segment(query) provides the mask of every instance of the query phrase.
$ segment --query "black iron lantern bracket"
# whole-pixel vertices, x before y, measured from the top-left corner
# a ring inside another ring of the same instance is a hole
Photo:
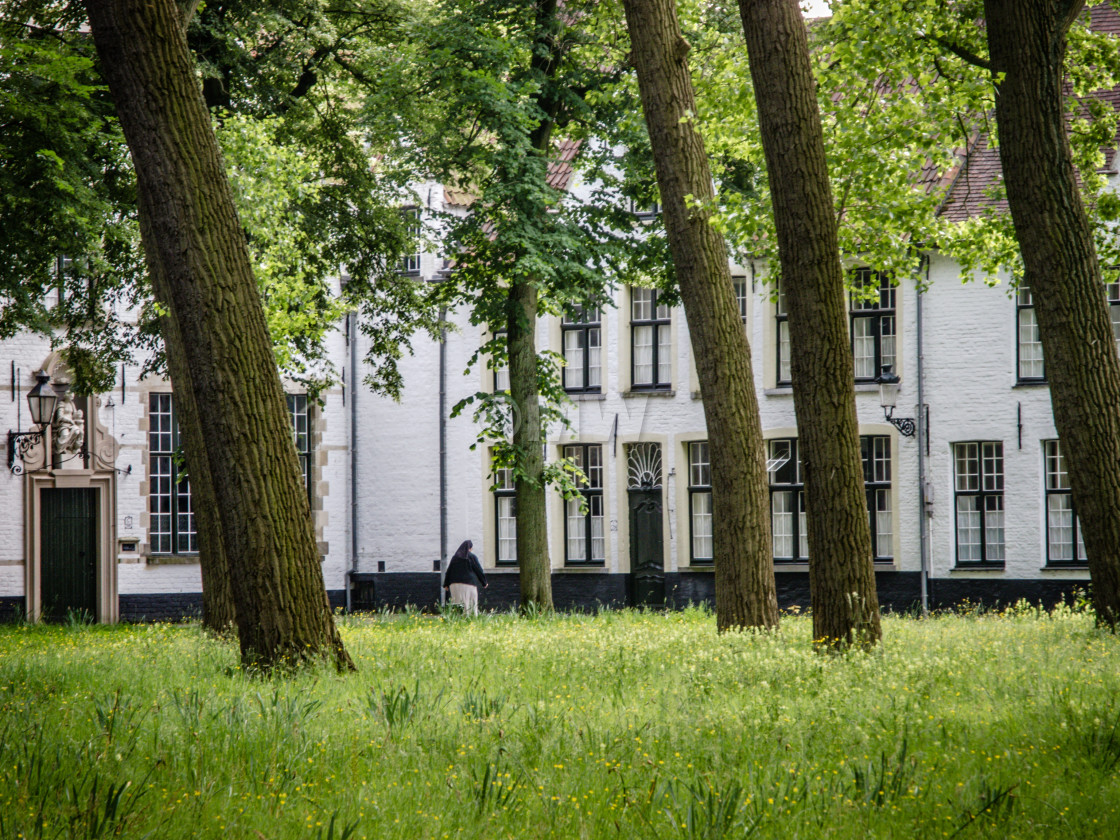
[[[11,475],[22,475],[24,471],[23,460],[32,449],[43,442],[43,432],[39,431],[18,432],[8,431],[8,464]]]
[[[915,435],[916,431],[916,422],[914,418],[906,417],[893,417],[894,407],[884,407],[884,413],[885,419],[893,425],[899,432],[902,436],[911,437]]]

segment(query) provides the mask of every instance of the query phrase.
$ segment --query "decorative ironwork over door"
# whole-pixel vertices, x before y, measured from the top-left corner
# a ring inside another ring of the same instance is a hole
[[[663,531],[662,468],[661,447],[658,443],[641,442],[627,446],[630,558],[631,562],[630,585],[631,604],[638,606],[663,606],[665,601],[665,585]]]
[[[97,554],[98,490],[90,488],[42,488],[41,493],[41,549],[40,600],[43,618],[47,620],[62,620],[69,614],[83,614],[91,619],[97,617]]]

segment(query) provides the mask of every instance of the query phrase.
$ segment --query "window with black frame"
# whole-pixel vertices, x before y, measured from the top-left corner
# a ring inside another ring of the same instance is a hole
[[[1120,273],[1120,268],[1113,267],[1106,270],[1105,274],[1109,281],[1106,285],[1106,292],[1115,343],[1120,353],[1120,283],[1116,279]]]
[[[1016,291],[1017,345],[1017,378],[1019,382],[1041,382],[1046,380],[1045,367],[1041,339],[1031,289],[1021,282]]]
[[[605,551],[602,446],[597,444],[574,444],[562,447],[563,457],[570,460],[583,471],[585,478],[579,482],[580,492],[584,506],[579,498],[565,500],[565,565],[602,565],[605,561]]]
[[[286,394],[289,415],[292,423],[293,436],[299,462],[304,485],[307,490],[309,504],[311,500],[311,438],[310,417],[308,407],[308,398],[306,394]]]
[[[148,417],[149,493],[149,533],[150,551],[154,554],[196,554],[198,550],[197,530],[188,470],[179,468],[182,462],[180,432],[172,393],[150,393]],[[287,395],[287,404],[303,481],[311,501],[311,429],[307,394]]]
[[[668,390],[671,385],[671,311],[669,306],[660,302],[660,293],[655,289],[631,287],[631,387],[635,390]]]
[[[1087,561],[1080,525],[1073,503],[1066,462],[1058,440],[1044,441],[1046,517],[1047,541],[1047,565],[1085,565]]]
[[[171,393],[150,393],[148,423],[149,475],[149,537],[150,551],[154,554],[196,554],[198,550],[197,532],[188,478],[181,466],[179,430]]]
[[[775,303],[776,360],[777,385],[791,385],[790,335],[789,330],[787,299],[783,286],[779,280]]]
[[[740,318],[745,326],[747,325],[748,315],[748,309],[749,289],[747,277],[742,276],[733,276],[732,279],[736,302]]]
[[[893,522],[891,502],[891,455],[890,438],[886,436],[861,436],[860,440],[872,547],[874,558],[876,562],[889,562],[893,560]]]
[[[852,290],[850,294],[850,326],[855,378],[857,382],[874,382],[885,368],[895,366],[895,312],[896,290],[887,273],[873,271],[868,268],[859,268],[852,272]]]
[[[713,563],[713,528],[711,475],[709,449],[707,441],[688,443],[689,469],[688,491],[689,495],[690,554],[691,564],[706,565]]]
[[[568,393],[599,393],[601,389],[601,317],[599,308],[578,307],[563,316],[561,323],[563,352],[565,363],[562,373],[563,387]]]
[[[775,439],[767,442],[767,468],[769,477],[772,531],[773,558],[776,563],[787,562],[804,562],[808,560],[808,547],[805,508],[804,487],[796,439]]]
[[[421,270],[420,236],[421,232],[419,207],[404,208],[404,215],[409,247],[409,252],[402,257],[401,264],[401,273],[409,275],[418,275]]]
[[[955,482],[955,511],[957,550],[958,565],[1002,565],[1005,558],[1003,444],[997,441],[960,443],[954,444]]]
[[[518,561],[516,541],[517,525],[516,518],[517,510],[515,484],[512,468],[495,468],[493,490],[495,515],[496,561],[497,565],[516,565]]]

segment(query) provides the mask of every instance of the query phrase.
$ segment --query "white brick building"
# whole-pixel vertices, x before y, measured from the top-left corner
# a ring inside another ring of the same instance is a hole
[[[1089,583],[1061,466],[1029,294],[960,281],[956,263],[930,252],[921,278],[903,278],[851,312],[857,407],[863,440],[881,602],[896,608],[912,607],[926,590],[933,606],[961,600],[1055,599]],[[472,393],[496,388],[493,370],[464,370],[484,338],[460,311],[444,344],[418,337],[414,355],[403,360],[404,392],[398,404],[362,389],[364,340],[343,325],[329,338],[331,358],[348,383],[324,393],[321,407],[292,395],[293,422],[306,422],[308,480],[326,585],[338,605],[429,604],[437,600],[439,565],[463,539],[471,539],[492,580],[482,606],[506,607],[517,594],[510,497],[492,484],[486,448],[471,449],[478,431],[468,414],[451,419],[451,406]],[[624,288],[615,293],[616,306],[582,319],[541,319],[537,346],[566,354],[572,431],[551,430],[547,457],[577,456],[592,477],[586,515],[550,493],[548,514],[557,606],[631,602],[635,597],[680,604],[712,595],[704,420],[688,327],[682,310],[659,307],[649,291]],[[76,402],[85,415],[86,453],[49,468],[41,446],[30,448],[0,480],[0,603],[9,614],[65,613],[66,608],[87,608],[100,619],[178,616],[199,609],[200,583],[188,496],[173,486],[173,400],[168,382],[137,379],[138,369],[124,367],[113,392]],[[770,462],[776,572],[783,604],[809,602],[795,442],[797,434],[783,341],[783,312],[764,281],[764,265],[735,266]],[[12,378],[0,403],[0,421],[13,431],[30,429],[25,397],[41,367],[58,379],[66,374],[44,340],[23,336],[0,344],[0,359]],[[876,377],[888,365],[901,378],[896,417],[916,420],[917,434],[905,437],[883,414]],[[996,169],[978,166],[957,185],[944,211],[964,219]],[[437,282],[441,263],[426,252],[410,267],[420,276]],[[1120,187],[1112,156],[1110,178]],[[1120,300],[1112,319],[1120,328]]]

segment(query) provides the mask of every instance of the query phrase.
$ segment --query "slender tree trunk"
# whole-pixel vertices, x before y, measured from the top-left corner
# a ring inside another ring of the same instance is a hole
[[[222,541],[221,525],[204,441],[201,437],[201,422],[195,406],[189,371],[183,351],[183,340],[174,319],[168,311],[162,316],[161,326],[170,378],[175,388],[175,406],[187,460],[192,502],[196,518],[203,592],[203,626],[222,636],[235,625],[236,617],[229,571]],[[169,286],[158,262],[152,261],[149,272],[156,300],[166,307],[170,297]],[[155,248],[149,213],[140,212],[142,238],[150,253]]]
[[[674,0],[625,0],[625,10],[644,113],[649,132],[673,261],[692,338],[709,437],[713,507],[713,544],[718,628],[777,627],[779,620],[773,564],[763,441],[746,334],[735,301],[725,242],[710,223],[710,204],[714,199],[711,174],[702,138],[688,116],[697,112],[686,56],[690,47],[681,34]],[[703,203],[702,209],[689,206],[688,195]]]
[[[515,278],[510,281],[507,332],[511,397],[515,406],[513,440],[520,468],[515,481],[517,512],[516,540],[519,571],[521,609],[553,610],[551,579],[551,562],[547,541],[547,501],[544,477],[544,431],[541,425],[540,398],[536,344],[536,323],[539,310],[537,288],[526,278]],[[536,99],[544,116],[530,135],[530,145],[540,157],[540,178],[545,179],[553,125],[559,104],[553,87],[560,44],[557,37],[561,25],[557,17],[557,0],[537,0],[536,5],[536,42],[531,61],[532,68],[544,81]],[[534,211],[544,218],[550,210],[542,204]]]
[[[788,304],[791,351],[791,373],[805,488],[814,639],[830,647],[872,646],[882,639],[854,397],[854,372],[848,333],[842,265],[814,80],[810,64],[806,29],[797,0],[739,0],[775,215],[782,281]]]
[[[1024,278],[1034,297],[1055,422],[1068,468],[1074,506],[1080,522],[1092,581],[1092,595],[1098,623],[1115,631],[1120,620],[1120,367],[1105,296],[1102,276],[1071,158],[1064,107],[1063,68],[1069,26],[1085,4],[1080,0],[1050,0],[1028,3],[1011,0],[985,0],[985,10],[992,73],[1003,74],[995,101],[1001,163],[1011,212],[1024,263]]]
[[[186,365],[218,511],[235,601],[242,660],[247,666],[268,669],[322,655],[333,656],[340,667],[354,668],[334,625],[324,586],[307,498],[301,482],[284,398],[248,253],[175,5],[171,0],[88,0],[87,7],[94,40],[136,168],[147,257],[159,282],[166,282],[168,307],[176,326],[164,340],[179,343]]]
[[[510,310],[507,329],[511,396],[514,404],[513,441],[519,465],[515,486],[517,510],[516,544],[519,567],[521,609],[533,608],[552,611],[551,564],[547,541],[546,489],[543,477],[544,462],[535,335],[537,312],[537,288],[527,281],[511,282],[509,293]]]

